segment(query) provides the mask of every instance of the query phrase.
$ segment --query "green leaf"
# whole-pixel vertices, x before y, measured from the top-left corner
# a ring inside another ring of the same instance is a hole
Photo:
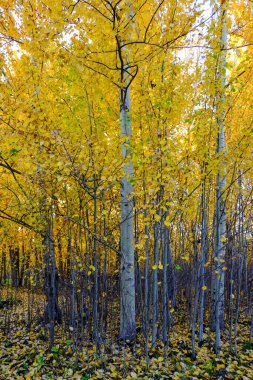
[[[18,152],[18,150],[14,148],[10,150],[10,152],[13,156],[14,155]]]
[[[59,352],[59,347],[57,346],[53,346],[51,350],[52,352],[58,354]]]

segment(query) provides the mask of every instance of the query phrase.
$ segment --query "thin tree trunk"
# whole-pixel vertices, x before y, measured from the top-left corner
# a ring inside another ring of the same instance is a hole
[[[121,213],[120,238],[121,263],[120,264],[120,327],[119,338],[125,340],[133,340],[136,335],[136,329],[135,294],[134,249],[134,232],[133,209],[134,205],[133,196],[133,164],[131,158],[130,145],[132,132],[130,110],[131,112],[130,95],[130,76],[128,72],[128,49],[119,47],[119,55],[125,60],[121,74],[121,81],[123,86],[120,91],[120,124],[121,136],[123,140],[122,146],[122,156],[124,161],[123,172],[123,177],[121,183],[121,199],[120,203]],[[129,11],[129,20],[131,17],[131,2],[128,3]]]
[[[223,157],[222,160],[217,177],[216,213],[216,254],[215,299],[215,317],[216,328],[215,326],[216,336],[215,347],[216,353],[219,353],[221,345],[220,331],[224,328],[224,272],[222,268],[225,257],[226,223],[226,208],[223,191],[224,191],[226,184],[226,167]],[[220,53],[218,58],[217,77],[218,92],[217,95],[217,119],[218,131],[217,154],[223,154],[226,148],[225,137],[225,97],[226,75],[226,54],[224,48],[226,47],[227,39],[226,12],[226,1],[221,1],[221,13],[220,22],[221,26]]]
[[[168,228],[164,225],[164,229],[163,250],[163,300],[163,340],[165,345],[167,346],[168,344],[168,334],[170,326],[169,314],[168,299],[168,260],[169,242],[170,244],[169,237],[169,232]]]
[[[204,303],[205,291],[203,288],[205,284],[205,267],[207,252],[207,223],[206,210],[205,195],[206,197],[205,190],[205,178],[202,185],[201,204],[201,220],[202,218],[201,224],[202,222],[201,231],[201,243],[200,266],[200,285],[199,292],[200,290],[199,301],[199,330],[198,339],[199,345],[202,341],[203,343],[204,323]]]
[[[160,222],[155,222],[154,229],[154,257],[153,278],[153,309],[152,330],[152,345],[155,346],[157,338],[158,322],[158,276],[159,254],[159,250],[160,228]]]
[[[61,315],[60,310],[58,306],[58,296],[57,271],[55,259],[55,255],[53,238],[52,231],[52,223],[49,218],[45,234],[43,245],[44,247],[45,276],[45,287],[46,301],[47,301],[45,313],[45,318],[48,323],[50,344],[50,347],[52,347],[54,343],[54,334],[55,322],[61,322]]]
[[[94,214],[93,221],[93,233],[94,237],[93,242],[93,265],[94,269],[93,278],[93,338],[96,345],[98,351],[99,340],[98,321],[98,270],[97,249],[97,197],[96,190],[94,190],[93,201],[93,210]],[[94,181],[94,185],[95,187],[95,183]]]
[[[7,276],[7,265],[6,250],[6,246],[4,243],[2,250],[1,268],[1,271],[0,284],[4,284],[6,282]]]

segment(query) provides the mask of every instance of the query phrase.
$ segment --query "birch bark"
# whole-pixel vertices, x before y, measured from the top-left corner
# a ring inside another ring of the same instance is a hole
[[[225,257],[226,220],[226,206],[223,192],[226,185],[226,164],[222,158],[217,177],[216,211],[216,248],[215,295],[215,314],[216,348],[216,352],[219,353],[221,344],[220,337],[220,330],[224,328],[224,272],[222,269],[222,263]],[[227,12],[227,1],[221,1],[221,14],[220,19],[221,27],[220,50],[217,69],[217,83],[218,87],[217,100],[217,122],[218,128],[217,153],[220,155],[224,154],[226,148],[225,135],[225,104],[226,98],[225,94],[226,80],[226,58],[227,32],[226,18]]]
[[[120,128],[122,140],[122,157],[124,161],[123,171],[123,175],[121,183],[121,198],[120,202],[121,216],[120,239],[121,249],[120,278],[120,329],[119,338],[125,340],[133,340],[136,334],[135,307],[135,283],[134,260],[134,230],[133,209],[134,205],[133,196],[133,164],[131,158],[130,146],[132,133],[131,118],[130,113],[131,109],[130,98],[130,75],[128,66],[129,64],[129,52],[125,46],[121,50],[121,56],[125,61],[122,70],[121,79],[123,86],[120,91]],[[128,19],[131,20],[131,1],[127,4],[129,8]]]

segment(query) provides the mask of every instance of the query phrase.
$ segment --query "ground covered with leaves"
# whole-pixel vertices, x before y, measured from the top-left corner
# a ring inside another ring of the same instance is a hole
[[[63,331],[63,326],[57,327],[55,345],[49,350],[44,328],[40,323],[32,324],[29,329],[26,322],[27,311],[23,301],[15,302],[15,306],[10,309],[12,302],[6,303],[2,301],[0,308],[0,379],[77,379],[81,380],[96,379],[213,379],[253,379],[253,347],[248,344],[249,326],[246,320],[242,320],[239,325],[238,349],[237,354],[229,352],[229,341],[225,331],[223,338],[223,349],[218,358],[215,354],[213,348],[214,335],[206,327],[205,342],[201,347],[197,347],[197,359],[193,360],[191,354],[191,335],[188,327],[182,323],[176,323],[171,333],[167,351],[161,342],[155,348],[149,347],[148,354],[145,350],[145,343],[140,333],[134,345],[129,346],[116,343],[116,339],[110,339],[101,346],[100,351],[88,340],[84,341],[82,349],[74,343],[72,330]]]

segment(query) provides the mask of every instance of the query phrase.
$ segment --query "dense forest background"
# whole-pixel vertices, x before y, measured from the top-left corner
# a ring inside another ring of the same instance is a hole
[[[197,379],[207,378],[252,379],[253,353],[253,227],[252,220],[253,76],[253,2],[244,0],[215,0],[205,1],[175,0],[0,0],[0,331],[0,379],[96,378]]]

